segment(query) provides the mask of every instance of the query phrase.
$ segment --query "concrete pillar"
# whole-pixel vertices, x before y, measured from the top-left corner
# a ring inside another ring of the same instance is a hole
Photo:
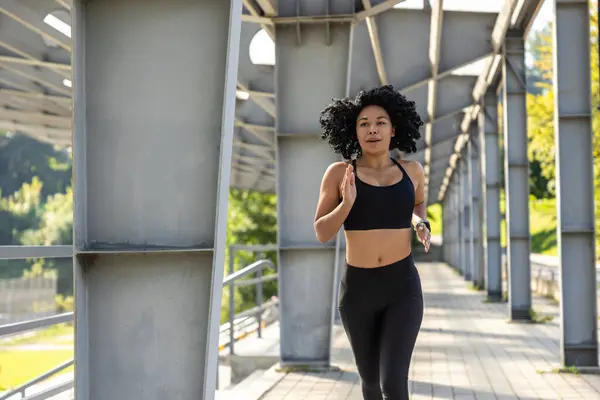
[[[331,357],[331,330],[334,317],[334,303],[339,282],[336,272],[336,241],[323,245],[315,237],[313,222],[322,177],[328,166],[340,159],[319,136],[321,129],[318,122],[319,112],[335,97],[346,96],[351,24],[304,24],[297,29],[296,25],[277,25],[276,30],[277,159],[279,259],[280,323],[281,329],[280,352],[282,365],[304,365],[329,366]],[[280,17],[296,16],[297,9],[288,1],[284,8],[280,1]],[[337,12],[353,13],[352,4],[347,3],[345,11],[338,7]]]
[[[481,224],[483,214],[480,195],[481,189],[481,172],[479,155],[480,151],[480,142],[476,124],[472,124],[470,130],[472,130],[469,142],[467,143],[469,156],[469,175],[470,175],[472,202],[470,223],[472,258],[472,281],[475,288],[483,288],[484,273],[482,259]]]
[[[75,365],[76,395],[77,400],[132,399],[212,399],[215,392],[220,311],[224,263],[225,241],[242,5],[242,1],[202,0],[194,2],[149,0],[144,2],[116,0],[93,2],[73,1],[74,62],[74,258],[76,310]]]
[[[463,211],[462,219],[463,231],[462,237],[463,243],[463,274],[465,281],[471,281],[472,277],[472,254],[470,220],[471,218],[471,206],[472,200],[468,165],[469,163],[469,157],[467,149],[465,147],[461,159],[461,185],[463,204],[462,203]]]
[[[484,282],[487,293],[488,301],[502,301],[501,253],[500,236],[500,171],[501,165],[497,113],[497,97],[494,91],[489,91],[484,95],[483,108],[478,118],[481,147],[480,155],[481,159],[482,177],[483,230],[481,237],[483,241],[483,255],[485,270],[485,277]]]
[[[565,366],[589,367],[598,365],[597,310],[594,197],[592,142],[593,137],[592,126],[589,26],[590,15],[587,1],[576,1],[554,0],[554,36],[553,41],[554,63],[554,116],[556,163],[557,223],[561,285],[561,362]]]
[[[504,101],[504,133],[506,190],[507,253],[510,318],[514,320],[529,320],[531,307],[530,239],[529,220],[529,175],[526,100],[525,67],[525,52],[524,41],[522,32],[509,31],[505,40],[503,69]]]

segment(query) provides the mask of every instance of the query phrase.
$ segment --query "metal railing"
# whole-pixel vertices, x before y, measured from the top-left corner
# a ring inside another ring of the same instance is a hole
[[[559,261],[559,257],[539,254],[530,254],[531,275],[532,279],[542,279],[551,282],[560,283],[560,274]],[[504,247],[502,257],[502,265],[504,270],[506,270],[507,261],[506,258],[506,250]],[[600,283],[600,264],[596,264],[596,279],[597,283]]]
[[[223,333],[223,343],[219,343],[220,350],[228,346],[230,350],[230,354],[234,354],[234,342],[257,330],[260,338],[262,334],[263,322],[271,322],[273,320],[263,321],[263,314],[273,308],[278,306],[278,299],[262,303],[263,291],[262,283],[278,279],[278,274],[262,275],[265,268],[276,271],[276,267],[272,261],[264,259],[255,262],[235,272],[229,274],[223,281],[223,287],[229,286],[229,321],[220,326],[220,341]],[[43,381],[74,365],[74,358],[61,364],[39,376],[5,393],[0,395],[0,400],[6,400],[20,394],[22,400],[43,400],[74,388],[74,383],[72,379],[47,388],[40,392],[26,397],[26,390]],[[19,259],[30,258],[32,253],[37,257],[60,258],[65,257],[66,253],[72,250],[72,246],[0,246],[0,259]],[[51,316],[2,325],[0,327],[0,338],[48,327],[59,324],[72,322],[74,318],[74,311]],[[235,315],[235,287],[257,285],[257,306],[239,313]],[[230,246],[230,268],[233,269],[233,260],[236,250],[265,251],[272,250],[272,246]],[[252,279],[239,280],[255,272],[257,277]],[[236,336],[236,332],[242,333]]]
[[[41,392],[28,397],[25,396],[25,391],[31,387],[45,380],[67,368],[74,365],[74,358],[64,363],[29,381],[8,392],[0,397],[0,400],[5,400],[11,398],[17,394],[21,395],[22,399],[27,400],[37,399],[42,400],[57,395],[74,387],[74,380],[69,380],[63,383],[56,385],[44,390]]]
[[[267,267],[275,271],[275,266],[273,262],[267,259],[263,259],[255,262],[227,276],[222,285],[229,287],[229,326],[234,326],[233,322],[236,318],[253,317],[257,318],[257,328],[258,336],[262,338],[262,314],[266,309],[277,305],[279,301],[272,301],[268,302],[263,305],[262,301],[263,293],[263,282],[274,280],[278,278],[278,273],[265,276],[262,275],[263,271]],[[257,306],[252,309],[243,312],[235,316],[235,287],[256,285],[256,292]],[[235,354],[234,346],[235,340],[235,334],[234,329],[230,329],[229,350],[231,355]],[[258,278],[241,281],[239,279],[256,272]],[[231,264],[233,261],[232,252],[230,252]]]
[[[547,256],[535,254],[532,254],[530,258],[532,274],[532,277],[535,274],[541,278],[542,277],[546,278],[552,281],[559,282],[560,276],[559,260],[558,257],[552,256]],[[596,281],[600,283],[600,265],[596,265]]]

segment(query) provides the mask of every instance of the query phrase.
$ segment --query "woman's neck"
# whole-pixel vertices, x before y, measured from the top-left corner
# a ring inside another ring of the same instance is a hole
[[[373,169],[382,169],[390,166],[393,162],[390,157],[387,153],[375,156],[362,154],[356,162],[361,166]]]

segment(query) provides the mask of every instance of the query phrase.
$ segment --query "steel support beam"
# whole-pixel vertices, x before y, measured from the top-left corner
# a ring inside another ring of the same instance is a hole
[[[470,222],[469,225],[471,233],[471,250],[472,282],[475,288],[483,288],[483,284],[484,274],[482,262],[481,224],[483,211],[481,205],[481,172],[479,154],[481,150],[477,129],[477,125],[473,123],[470,128],[470,139],[467,146],[469,165],[469,171],[471,198]]]
[[[512,31],[507,34],[503,48],[504,58],[502,65],[503,70],[504,136],[505,160],[505,182],[507,234],[507,258],[509,285],[509,296],[510,318],[514,320],[529,320],[532,303],[531,290],[530,251],[529,208],[529,174],[527,124],[525,70],[525,47],[522,33]]]
[[[333,305],[338,285],[335,268],[336,258],[336,246],[334,241],[322,246],[315,237],[313,222],[322,177],[328,166],[340,159],[319,136],[321,129],[318,123],[319,111],[335,97],[344,97],[347,92],[347,75],[350,46],[350,24],[332,25],[329,29],[324,25],[315,24],[302,26],[300,46],[295,26],[276,26],[276,40],[277,162],[278,220],[280,315],[280,352],[282,365],[314,365],[328,367],[331,360],[331,332],[334,315]],[[283,12],[282,2],[278,11]],[[295,134],[302,131],[311,134]]]
[[[474,101],[478,104],[491,84],[495,81],[499,66],[502,60],[501,53],[504,48],[504,44],[507,30],[511,27],[514,29],[521,29],[522,35],[527,32],[542,3],[542,0],[506,0],[502,9],[495,22],[491,37],[491,41],[494,57],[486,66],[478,78],[472,93]],[[479,112],[479,108],[475,108],[474,112],[466,114],[462,124],[470,123],[467,119],[476,119]],[[438,200],[440,200],[444,197],[447,186],[446,180],[439,191]],[[451,176],[455,167],[450,165],[447,170],[447,177]],[[461,150],[458,148],[457,153]]]
[[[3,246],[0,246],[0,260],[39,258],[72,258],[73,254],[73,245],[32,246],[17,245],[7,245]]]
[[[451,198],[447,198],[441,202],[442,206],[442,228],[443,226],[442,235],[442,260],[449,264],[449,265],[453,265],[451,258],[452,249],[451,226],[451,209],[452,205],[451,202]]]
[[[366,18],[366,22],[370,40],[375,60],[376,66],[380,81],[381,85],[387,85],[388,83],[380,42],[379,37],[379,33],[374,15]],[[362,3],[365,10],[371,9],[371,0],[362,0]]]
[[[456,213],[457,219],[456,223],[457,227],[457,241],[456,245],[457,249],[457,266],[459,271],[463,274],[464,268],[464,251],[463,244],[464,228],[463,224],[464,214],[463,202],[464,200],[462,186],[462,175],[460,158],[456,164],[457,175],[454,175],[456,196],[457,197],[456,208]]]
[[[453,254],[454,256],[454,265],[458,267],[461,265],[461,258],[462,254],[460,244],[460,240],[462,232],[460,222],[460,189],[457,174],[453,178],[452,186],[453,200],[453,217],[454,217],[452,222],[453,226],[452,232],[455,233],[453,246],[454,250]]]
[[[465,187],[465,194],[466,198],[465,205],[465,211],[466,215],[465,222],[466,235],[467,261],[467,267],[465,276],[465,280],[471,282],[474,280],[476,260],[474,243],[475,239],[475,233],[473,230],[473,220],[475,209],[473,179],[473,162],[470,135],[464,150],[464,174],[466,184]]]
[[[429,121],[425,127],[425,167],[424,165],[425,180],[424,189],[427,202],[429,191],[428,189],[430,180],[431,158],[431,148],[433,125],[436,113],[437,97],[437,77],[439,70],[441,51],[441,38],[443,23],[443,0],[436,0],[431,9],[430,33],[429,46],[429,53],[430,67],[432,79],[428,82],[427,109],[427,113]]]
[[[456,267],[457,265],[457,261],[456,257],[457,253],[456,248],[456,242],[458,235],[456,224],[457,217],[456,216],[456,198],[454,190],[454,181],[449,188],[449,205],[448,209],[449,213],[448,218],[448,224],[443,227],[444,230],[448,229],[448,236],[450,243],[450,252],[448,261],[451,266]]]
[[[443,260],[453,267],[455,265],[452,259],[453,248],[452,227],[452,223],[453,201],[452,196],[442,201],[443,229]]]
[[[74,217],[76,330],[75,345],[75,397],[79,400],[122,399],[213,399],[216,383],[219,327],[231,161],[242,0],[152,1],[143,2],[116,0],[93,2],[78,0],[73,3],[74,144]],[[177,46],[160,46],[156,44],[177,42]]]
[[[472,253],[471,245],[470,216],[471,199],[470,182],[468,171],[468,155],[466,149],[465,149],[460,160],[461,164],[460,168],[461,176],[462,206],[463,211],[461,225],[462,223],[462,235],[463,257],[462,261],[463,269],[463,276],[466,281],[470,281],[472,279],[471,272]]]
[[[497,101],[497,97],[494,91],[488,91],[483,100],[483,112],[479,113],[478,120],[481,145],[482,190],[483,216],[483,230],[482,234],[485,269],[485,285],[488,301],[502,301],[501,245],[500,240],[500,186],[500,172],[501,165],[499,143]]]
[[[563,366],[598,367],[597,308],[597,297],[595,259],[595,226],[592,142],[593,136],[592,127],[589,24],[590,18],[588,1],[576,0],[554,0],[553,42],[554,64],[554,118],[556,162],[557,221],[559,259],[560,263],[561,311],[561,362]]]

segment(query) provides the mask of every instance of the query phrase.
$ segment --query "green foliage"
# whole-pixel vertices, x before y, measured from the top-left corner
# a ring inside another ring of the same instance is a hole
[[[0,188],[4,189],[0,196],[0,245],[51,245],[72,243],[72,192],[70,187],[71,175],[71,160],[69,152],[21,135],[10,135],[2,134],[0,138]],[[73,288],[72,259],[61,260],[0,260],[0,278],[18,277],[23,275],[32,276],[41,274],[58,273],[58,293],[71,294]]]
[[[229,197],[227,240],[227,245],[254,245],[275,244],[277,240],[277,209],[276,196],[272,194],[267,194],[254,191],[240,190],[231,188]],[[235,295],[235,313],[254,307],[257,302],[256,286],[251,285],[236,288]],[[259,254],[240,250],[236,252],[234,262],[234,271],[241,269],[260,259],[269,259],[277,266],[277,253],[272,251]],[[263,301],[277,294],[277,280],[263,283]],[[227,320],[229,312],[229,289],[224,287],[221,316],[222,322]],[[226,275],[230,274],[229,267],[229,247],[226,253]],[[262,275],[272,275],[274,271],[264,270]],[[255,274],[250,274],[247,279],[257,278]]]
[[[555,183],[555,169],[554,132],[552,78],[552,28],[548,24],[544,29],[538,32],[531,40],[531,53],[534,59],[535,76],[537,76],[536,86],[539,90],[530,91],[527,96],[527,123],[529,144],[528,149],[530,165],[530,184],[531,192],[538,198],[554,197]]]
[[[29,245],[46,245],[69,244],[73,242],[72,228],[73,220],[73,197],[72,188],[68,187],[65,193],[59,193],[49,196],[42,209],[42,212],[38,220],[37,229],[26,229],[21,235],[20,240],[22,244]],[[66,259],[51,259],[35,260],[36,263],[41,265],[44,270],[56,270],[58,276],[57,289],[58,293],[66,294],[73,293],[73,263],[71,258]]]
[[[442,216],[442,210],[441,203],[435,203],[437,204],[432,204],[428,206],[427,213],[427,218],[431,225],[431,235],[441,235],[443,227],[442,224],[443,221]]]
[[[542,81],[536,83],[540,91],[528,94],[527,101],[529,148],[529,159],[531,167],[531,193],[538,198],[546,198],[555,196],[556,178],[556,151],[558,147],[555,142],[554,115],[553,75],[552,28],[550,23],[544,30],[540,31],[530,43],[530,52],[534,56],[536,72]],[[590,66],[592,82],[592,107],[593,151],[595,175],[594,180],[596,216],[600,215],[600,176],[598,172],[600,165],[600,116],[598,109],[600,102],[600,91],[598,67],[598,39],[597,22],[598,16],[595,2],[590,2],[591,19],[590,24],[590,47],[591,61]],[[539,232],[533,232],[540,226],[550,226],[550,220],[543,223],[539,221],[534,221],[532,216],[532,252],[536,246],[541,249],[552,248],[557,238],[551,232],[555,225]],[[600,218],[596,218],[596,231],[600,233]],[[530,208],[532,215],[536,213],[537,203]],[[553,212],[555,220],[556,212],[555,206]],[[600,243],[597,238],[597,248]]]
[[[542,165],[538,159],[533,158],[531,161],[529,166],[530,170],[529,182],[530,192],[535,198],[546,198],[554,195],[554,181],[547,178],[542,172]]]
[[[72,169],[70,155],[66,149],[55,147],[49,144],[41,142],[27,136],[18,134],[10,135],[0,135],[0,188],[2,188],[2,194],[11,194],[19,190],[24,182],[31,182],[35,176],[44,184],[39,198],[43,199],[55,193],[64,193],[71,184]]]
[[[542,57],[542,51],[546,50],[548,46],[548,38],[551,38],[552,30],[550,23],[540,31],[536,33],[526,41],[526,49],[527,55],[531,57],[534,62],[532,66],[527,66],[526,71],[527,89],[528,93],[535,95],[541,94],[548,90],[552,81],[551,76],[548,76],[542,68],[539,63]]]
[[[56,302],[57,312],[61,313],[74,311],[74,298],[73,296],[69,296],[57,295],[56,298]]]
[[[72,230],[73,216],[73,197],[72,188],[68,187],[65,193],[57,193],[48,197],[46,202],[39,217],[38,229],[28,229],[24,231],[21,236],[21,243],[28,245],[43,244],[41,245],[62,244],[71,244],[73,240]]]

